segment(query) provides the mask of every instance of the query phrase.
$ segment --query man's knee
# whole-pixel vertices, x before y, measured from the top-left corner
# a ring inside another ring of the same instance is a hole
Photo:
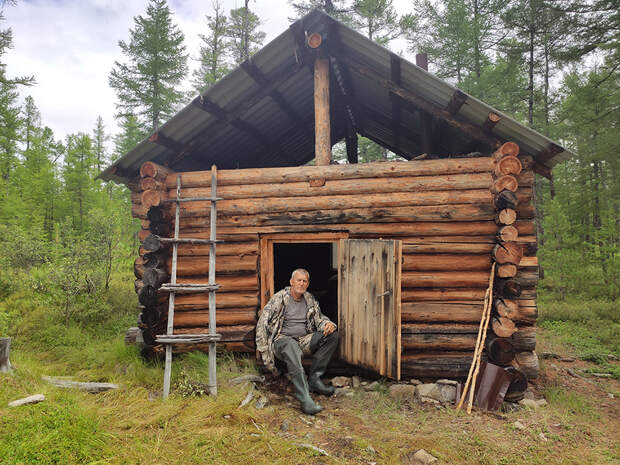
[[[337,344],[339,339],[339,334],[337,330],[336,330],[325,337],[326,341],[326,344]]]
[[[277,339],[274,343],[274,353],[276,357],[284,361],[288,359],[294,359],[301,358],[302,354],[299,344],[296,340],[288,336],[282,336]]]

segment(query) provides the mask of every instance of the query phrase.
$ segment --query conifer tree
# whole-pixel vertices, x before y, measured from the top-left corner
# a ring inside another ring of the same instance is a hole
[[[109,85],[116,91],[118,99],[117,106],[118,111],[117,116],[121,118],[131,113],[137,117],[141,128],[146,132],[154,131],[166,120],[173,115],[176,106],[182,101],[184,94],[178,87],[187,74],[187,53],[183,44],[184,36],[172,20],[172,14],[165,0],[149,0],[145,16],[134,17],[134,28],[130,30],[129,42],[119,41],[119,45],[127,61],[123,63],[116,61],[109,77]]]
[[[102,117],[98,115],[95,127],[93,131],[93,146],[95,155],[96,165],[96,170],[99,172],[105,167],[108,162],[106,152],[106,143],[109,139],[109,135],[105,134],[105,128]]]
[[[13,37],[11,28],[0,29],[0,186],[5,182],[9,182],[11,174],[17,163],[17,146],[21,121],[19,98],[19,87],[31,85],[34,83],[34,78],[26,76],[9,78],[6,73],[6,65],[3,61],[4,56],[13,45]],[[0,22],[4,20],[3,11],[4,2],[0,6]]]
[[[260,48],[266,36],[266,34],[258,29],[261,23],[257,15],[248,8],[249,0],[245,0],[245,6],[230,11],[227,34],[230,39],[231,50],[234,63],[238,65],[246,60]]]
[[[415,20],[414,16],[409,14],[399,16],[392,4],[393,0],[353,0],[351,18],[352,26],[364,34],[370,39],[380,44],[387,46],[389,42],[405,34],[414,27]]]
[[[318,9],[343,22],[348,24],[350,21],[351,6],[348,2],[348,0],[289,0],[289,2],[294,9],[299,19],[304,16],[314,9]]]
[[[213,16],[206,15],[206,22],[209,33],[199,35],[202,42],[200,49],[199,68],[194,71],[192,83],[195,89],[201,92],[216,82],[228,73],[230,69],[228,61],[229,47],[227,36],[228,21],[221,4],[220,0],[212,0]]]
[[[114,149],[114,153],[111,161],[115,161],[135,147],[146,135],[140,126],[136,117],[131,114],[126,114],[121,118],[119,123],[120,127],[120,132],[113,137]]]
[[[92,181],[96,174],[95,165],[96,163],[92,140],[87,134],[81,133],[67,135],[66,141],[66,150],[64,158],[63,172],[63,176],[67,198],[66,209],[67,215],[73,217],[73,223],[77,228],[77,232],[83,232],[85,224],[84,219],[87,211],[90,205]]]
[[[431,62],[438,66],[437,74],[441,77],[455,79],[458,86],[469,73],[474,73],[476,79],[481,77],[483,67],[490,62],[489,54],[505,36],[501,14],[506,4],[501,0],[448,0],[442,3],[435,0],[424,0],[416,3],[417,21],[416,27],[409,37],[411,51],[419,51],[427,53]]]

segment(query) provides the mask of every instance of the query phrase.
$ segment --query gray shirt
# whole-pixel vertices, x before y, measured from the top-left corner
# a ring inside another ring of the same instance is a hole
[[[305,299],[302,297],[298,302],[292,297],[284,309],[284,319],[281,334],[294,337],[300,337],[307,334],[306,325],[307,307]]]

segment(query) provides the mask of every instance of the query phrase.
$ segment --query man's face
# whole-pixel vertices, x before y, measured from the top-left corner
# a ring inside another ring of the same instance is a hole
[[[295,298],[299,298],[307,290],[309,283],[308,277],[304,273],[300,272],[296,272],[293,276],[290,281],[291,289],[291,293]]]

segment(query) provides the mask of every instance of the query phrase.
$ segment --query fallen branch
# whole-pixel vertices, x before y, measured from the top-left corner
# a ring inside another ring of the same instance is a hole
[[[124,386],[111,383],[89,382],[83,382],[73,381],[55,378],[47,376],[42,376],[43,380],[57,387],[69,389],[77,389],[92,393],[98,393],[121,388]]]

